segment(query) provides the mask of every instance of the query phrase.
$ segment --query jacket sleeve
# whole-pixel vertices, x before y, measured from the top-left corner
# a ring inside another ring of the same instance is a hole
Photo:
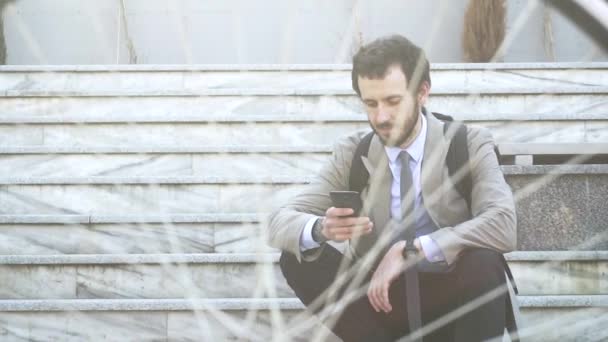
[[[354,151],[363,133],[362,132],[339,139],[334,147],[332,155],[325,163],[320,172],[311,183],[305,187],[303,191],[292,199],[285,205],[274,211],[270,216],[268,222],[268,244],[273,247],[290,252],[295,255],[298,261],[304,260],[311,261],[317,259],[325,246],[307,251],[302,253],[299,246],[300,236],[307,222],[313,217],[324,216],[327,209],[333,206],[328,192],[338,190],[348,190],[348,177]]]
[[[504,253],[512,251],[516,248],[516,214],[513,194],[502,173],[494,149],[494,145],[491,135],[487,129],[468,127],[468,138],[469,158],[472,179],[471,210],[473,218],[452,227],[444,227],[432,233],[431,238],[436,241],[446,258],[447,263],[451,264],[455,261],[462,250],[468,247],[487,248]]]

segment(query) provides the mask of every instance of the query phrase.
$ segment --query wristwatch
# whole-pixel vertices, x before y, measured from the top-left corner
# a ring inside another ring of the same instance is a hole
[[[318,218],[315,222],[312,229],[312,237],[314,241],[320,244],[321,244],[325,243],[328,239],[322,233],[323,226],[322,223],[323,218]]]
[[[419,252],[417,248],[416,248],[414,244],[414,240],[410,240],[412,241],[406,241],[406,245],[403,250],[402,253],[403,258],[407,260],[408,256],[414,256],[418,254]]]

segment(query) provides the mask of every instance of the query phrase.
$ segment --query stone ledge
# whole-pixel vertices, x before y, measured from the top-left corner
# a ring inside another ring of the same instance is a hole
[[[110,224],[133,223],[168,224],[177,223],[225,223],[248,224],[258,224],[267,218],[270,213],[240,213],[236,214],[222,213],[216,214],[178,214],[156,215],[152,214],[148,215],[0,215],[0,225],[19,224],[63,224],[67,225],[74,224]],[[546,253],[554,253],[550,251]]]
[[[307,123],[316,122],[333,123],[356,122],[368,122],[363,112],[359,115],[351,115],[353,114],[316,116],[306,115],[231,115],[218,116],[214,115],[177,115],[173,114],[149,116],[143,117],[137,114],[131,117],[127,114],[119,116],[115,115],[92,116],[74,115],[36,115],[8,117],[0,117],[0,124],[98,124],[153,123],[233,123]],[[588,121],[607,120],[602,115],[582,113],[576,115],[560,112],[534,115],[530,113],[521,114],[503,113],[473,114],[462,113],[457,115],[458,120],[473,124],[477,122],[500,121]]]
[[[527,262],[532,261],[608,261],[608,251],[517,251],[504,254],[507,261],[523,261]]]
[[[266,263],[278,263],[280,253],[198,253],[196,254],[81,254],[49,255],[0,255],[0,265],[89,265],[112,264],[203,264],[232,264],[241,263],[245,264]],[[572,261],[608,261],[608,251],[523,251],[521,252],[513,252],[505,254],[506,260],[514,262],[549,262]]]
[[[518,301],[521,308],[566,308],[575,307],[579,308],[588,307],[608,307],[608,295],[566,295],[554,296],[549,295],[545,296],[518,296]]]
[[[203,310],[270,310],[274,309],[283,310],[304,310],[304,305],[296,298],[274,299],[276,298],[259,299],[233,298],[235,299],[130,299],[126,300],[118,299],[43,300],[0,300],[0,312],[31,311],[180,311]],[[563,308],[608,307],[608,295],[565,295],[563,296],[518,296],[520,307],[524,309],[545,308]]]
[[[126,91],[122,90],[112,91],[77,91],[71,90],[59,91],[37,90],[9,90],[0,92],[0,97],[20,97],[24,98],[33,97],[124,97],[128,98],[145,97],[190,97],[213,96],[331,96],[335,95],[344,96],[354,96],[355,92],[347,87],[334,89],[314,89],[264,88],[211,89],[203,90],[159,91],[155,90],[147,91]],[[569,87],[557,87],[507,88],[496,90],[485,89],[481,92],[473,91],[466,89],[441,89],[433,91],[433,95],[458,95],[467,96],[492,95],[519,95],[578,94],[608,94],[608,87],[603,86],[585,87],[571,86]]]
[[[55,124],[90,124],[101,123],[105,124],[110,123],[251,123],[280,123],[287,122],[292,123],[307,122],[368,122],[363,112],[361,115],[348,115],[320,116],[316,117],[299,115],[254,115],[210,116],[201,115],[197,116],[183,116],[167,115],[163,116],[131,117],[127,115],[118,116],[86,117],[73,115],[49,116],[34,116],[6,117],[0,118],[0,124],[44,123]],[[585,118],[575,118],[574,120],[585,120]],[[572,118],[572,116],[564,115],[562,116]],[[553,118],[558,120],[560,116]],[[593,120],[596,118],[587,118]]]
[[[331,144],[326,145],[233,145],[205,146],[179,146],[175,145],[157,146],[61,146],[8,146],[0,147],[0,155],[5,154],[203,154],[236,153],[266,154],[277,153],[331,153],[333,149]],[[585,143],[578,143],[574,142],[560,145],[567,146],[565,151],[561,152],[555,151],[543,151],[543,147],[551,144],[539,144],[535,143],[527,144],[522,143],[514,144],[510,143],[498,144],[500,150],[506,145],[522,145],[515,150],[506,151],[503,156],[522,155],[552,155],[556,154],[563,155],[578,155],[582,152],[576,148],[593,148],[589,151],[583,150],[582,155],[597,154],[608,154],[607,144]]]
[[[125,223],[224,223],[259,223],[259,217],[269,215],[267,214],[244,213],[242,214],[187,214],[147,215],[0,215],[0,224],[87,224],[91,223],[102,224]]]
[[[16,184],[25,185],[69,184],[103,185],[126,184],[226,184],[303,184],[310,183],[315,177],[272,176],[270,177],[231,177],[209,176],[172,176],[166,177],[162,176],[142,177],[137,176],[131,177],[118,177],[94,176],[92,177],[27,177],[23,178],[13,177],[0,177],[0,185],[12,185]]]
[[[203,310],[270,310],[275,308],[282,310],[301,310],[305,308],[298,298],[272,299],[232,299],[131,299],[127,300],[117,299],[50,300],[0,300],[0,312],[15,311],[133,311],[180,311]]]
[[[352,70],[352,64],[219,64],[177,65],[149,64],[145,65],[6,65],[0,66],[0,72],[115,72],[119,71],[132,72],[151,71],[149,72],[168,71],[284,71],[290,70],[299,71],[348,71]],[[431,70],[493,70],[516,69],[603,69],[608,68],[608,62],[564,62],[552,63],[540,62],[538,63],[431,63]]]
[[[147,153],[154,154],[173,153],[178,154],[201,153],[332,153],[332,145],[287,146],[285,145],[276,146],[270,145],[234,145],[212,146],[172,146],[148,146],[144,147],[140,146],[22,146],[0,147],[0,154],[93,154],[97,153],[106,154],[124,154],[139,153],[143,154]]]
[[[242,263],[246,264],[257,263],[277,263],[279,259],[279,253],[201,253],[199,254],[93,254],[63,255],[0,255],[0,265],[89,265],[112,264],[193,264],[229,264]]]
[[[568,155],[591,154],[608,154],[608,143],[503,143],[498,145],[501,156],[514,155]]]
[[[90,223],[90,215],[0,215],[0,224],[68,224],[66,225],[75,224],[86,224]]]
[[[501,169],[505,175],[546,175],[550,174],[557,175],[583,175],[604,174],[608,174],[608,164],[584,164],[580,165],[574,164],[565,164],[561,165],[501,165]]]
[[[76,177],[0,177],[0,185],[143,185],[194,184],[279,184],[283,185],[298,184],[307,184],[314,180],[315,176],[286,176],[279,175],[275,176],[252,177],[246,176],[241,177],[233,176],[137,176],[116,177],[100,176]],[[504,175],[581,175],[608,174],[608,164],[589,164],[587,165],[501,165]]]

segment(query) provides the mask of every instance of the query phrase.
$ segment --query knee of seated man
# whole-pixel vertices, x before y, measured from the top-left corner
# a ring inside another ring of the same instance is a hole
[[[496,287],[505,283],[506,279],[504,273],[504,267],[501,254],[494,250],[479,248],[471,248],[464,251],[460,256],[456,262],[456,271],[460,280],[463,285],[483,289],[491,289]]]
[[[295,256],[289,252],[283,251],[281,254],[279,262],[280,269],[283,275],[288,279],[288,275],[292,272],[289,271],[293,270],[297,263],[297,260]]]

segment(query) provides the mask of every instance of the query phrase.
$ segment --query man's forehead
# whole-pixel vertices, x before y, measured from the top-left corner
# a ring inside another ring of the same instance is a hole
[[[362,99],[371,98],[378,98],[387,99],[396,96],[403,96],[407,90],[407,85],[405,77],[399,68],[396,70],[390,70],[383,78],[367,78],[359,76],[359,86]]]
[[[358,75],[359,81],[364,80],[372,80],[376,81],[383,80],[399,80],[407,82],[407,78],[398,64],[393,64],[387,68],[382,76],[376,76]]]

